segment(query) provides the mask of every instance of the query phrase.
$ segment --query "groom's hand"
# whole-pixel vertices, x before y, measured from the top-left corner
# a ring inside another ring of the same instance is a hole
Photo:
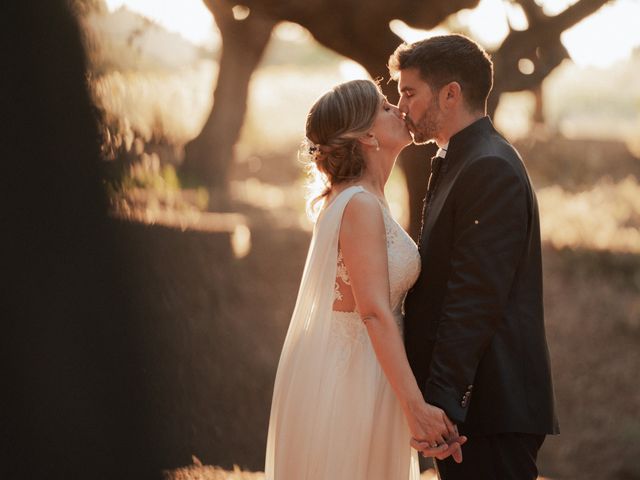
[[[467,437],[459,435],[457,426],[453,423],[453,428],[448,438],[446,439],[449,446],[448,452],[444,452],[443,456],[436,456],[439,460],[443,460],[449,456],[449,455],[453,456],[455,463],[462,463],[463,458],[461,446],[467,441]]]
[[[457,425],[453,424],[445,415],[449,429],[448,435],[446,439],[449,448],[444,452],[435,456],[438,460],[443,460],[449,456],[453,456],[455,463],[462,463],[463,458],[461,446],[467,441],[467,437],[459,435]]]

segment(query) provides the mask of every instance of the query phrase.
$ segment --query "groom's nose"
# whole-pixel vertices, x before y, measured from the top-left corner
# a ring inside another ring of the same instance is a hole
[[[408,115],[408,108],[403,108],[399,103],[398,107],[398,111],[400,116],[405,121]]]
[[[398,108],[404,118],[408,113],[408,109],[406,99],[402,96],[401,96],[398,102],[397,108]]]

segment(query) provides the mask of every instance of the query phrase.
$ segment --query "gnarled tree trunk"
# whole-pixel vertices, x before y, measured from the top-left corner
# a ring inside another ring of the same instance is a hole
[[[186,157],[181,171],[187,175],[196,177],[207,185],[209,192],[209,208],[214,209],[228,209],[228,172],[233,159],[233,148],[238,139],[247,108],[248,88],[251,77],[261,59],[276,21],[267,17],[251,14],[243,20],[235,20],[231,5],[221,0],[206,0],[206,4],[213,14],[222,36],[222,52],[217,82],[214,93],[214,106],[200,134],[185,146]]]

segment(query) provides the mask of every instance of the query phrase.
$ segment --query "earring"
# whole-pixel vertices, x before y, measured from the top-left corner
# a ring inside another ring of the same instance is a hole
[[[367,136],[371,137],[374,141],[375,139],[375,150],[378,151],[380,150],[379,142],[373,133],[368,133]]]

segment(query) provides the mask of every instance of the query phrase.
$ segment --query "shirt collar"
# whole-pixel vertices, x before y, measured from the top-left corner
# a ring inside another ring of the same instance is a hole
[[[465,148],[469,141],[473,141],[478,135],[482,135],[489,132],[494,131],[493,125],[489,116],[483,116],[460,131],[451,137],[446,147],[449,155],[457,156],[457,152]]]
[[[436,153],[437,158],[438,157],[444,158],[446,157],[447,149],[448,151],[449,142],[446,143],[446,144],[441,147],[439,147]]]

